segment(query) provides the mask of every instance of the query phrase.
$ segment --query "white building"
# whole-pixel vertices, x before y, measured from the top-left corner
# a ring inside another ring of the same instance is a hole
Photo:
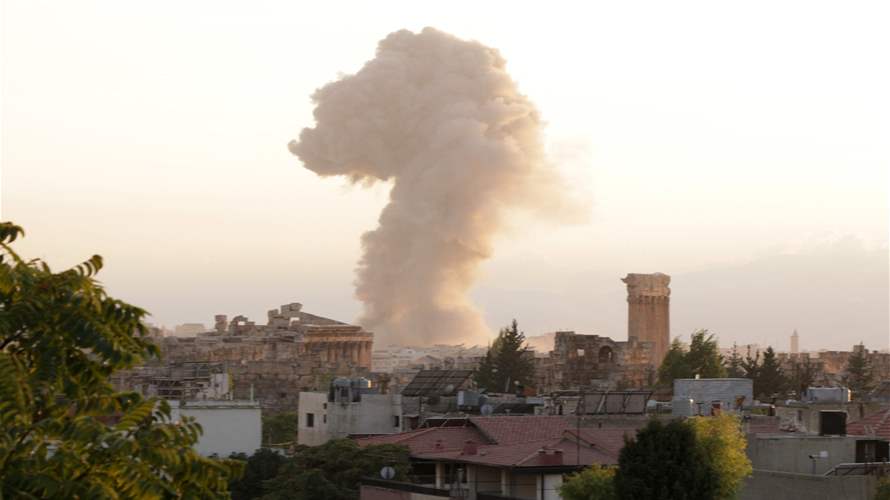
[[[336,379],[329,393],[315,392],[300,392],[299,400],[298,444],[313,446],[320,445],[332,439],[346,438],[351,435],[365,436],[397,433],[402,431],[402,421],[401,394],[378,394],[363,392],[348,379]]]
[[[709,416],[715,414],[714,410],[725,411],[738,411],[744,406],[750,406],[753,402],[753,380],[744,378],[715,378],[713,379],[675,379],[672,404],[672,412],[674,416],[685,417],[699,415]]]
[[[261,447],[262,435],[261,409],[259,403],[254,401],[208,400],[200,401],[170,401],[173,421],[178,421],[183,416],[193,417],[202,427],[203,432],[196,446],[197,451],[204,456],[215,455],[226,458],[233,453],[244,453],[250,455]]]

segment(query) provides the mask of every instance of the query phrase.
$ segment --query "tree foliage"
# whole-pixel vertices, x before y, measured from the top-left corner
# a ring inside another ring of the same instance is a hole
[[[296,441],[296,436],[298,428],[298,414],[285,412],[271,415],[264,415],[262,418],[262,440],[265,445],[276,445],[289,444]]]
[[[659,369],[658,374],[659,385],[667,387],[672,386],[674,380],[680,378],[693,378],[697,375],[702,378],[720,378],[728,376],[723,363],[723,358],[719,353],[717,342],[713,334],[709,333],[707,329],[702,329],[692,333],[689,349],[687,351],[678,339],[674,340]]]
[[[745,372],[743,368],[743,359],[739,354],[737,345],[734,342],[730,356],[726,361],[727,376],[734,378],[742,378],[745,376]]]
[[[23,260],[9,245],[24,233],[18,226],[7,223],[0,224],[0,429],[0,498],[227,498],[228,479],[240,471],[237,463],[202,458],[193,448],[202,429],[190,418],[172,423],[169,404],[129,392],[115,392],[108,379],[115,370],[128,368],[159,351],[145,336],[148,332],[142,322],[146,311],[108,296],[93,276],[102,268],[102,258],[95,256],[73,268],[55,274],[43,260]]]
[[[753,389],[755,397],[764,400],[785,395],[789,386],[789,381],[779,363],[775,351],[770,345],[764,352],[763,359],[757,370],[756,376],[754,379]]]
[[[696,431],[686,422],[675,420],[665,424],[657,420],[652,420],[638,432],[635,438],[627,441],[619,456],[619,467],[614,480],[618,498],[640,499],[713,500],[720,488],[720,480],[712,462],[705,454],[703,447],[697,445]]]
[[[405,480],[410,466],[408,448],[389,444],[359,447],[354,440],[343,439],[330,441],[317,447],[298,446],[295,453],[280,469],[276,477],[264,483],[264,500],[310,500],[317,499],[340,500],[353,500],[359,498],[359,485],[361,477],[370,476],[376,477],[384,466],[391,466],[396,470],[395,480]]]
[[[666,424],[654,419],[638,432],[635,438],[627,441],[619,456],[619,468],[615,471],[591,468],[569,477],[560,489],[561,495],[568,500],[656,499],[705,500],[727,500],[735,498],[742,485],[742,481],[753,471],[745,451],[747,444],[738,419],[730,414],[713,417],[696,417],[685,420],[673,420]]]
[[[603,468],[595,465],[578,473],[568,476],[559,488],[559,493],[564,500],[617,500],[617,495],[615,489],[614,477],[616,470],[612,468]]]
[[[688,420],[695,432],[697,445],[701,449],[709,464],[716,474],[718,485],[714,498],[720,500],[729,500],[735,498],[742,485],[743,480],[752,473],[752,465],[746,454],[747,441],[742,429],[738,418],[732,415],[725,414],[720,416],[706,417],[694,417]]]
[[[859,399],[865,394],[873,388],[874,378],[874,374],[864,345],[861,344],[855,347],[853,352],[849,358],[846,366],[843,381],[851,391],[855,399]]]
[[[261,448],[249,457],[244,454],[233,454],[229,458],[244,462],[245,466],[244,472],[241,477],[230,482],[229,488],[233,500],[250,500],[262,497],[265,492],[265,482],[276,477],[279,471],[288,459],[279,453],[267,448]]]
[[[478,386],[492,392],[512,392],[516,385],[528,386],[533,380],[534,374],[534,361],[533,354],[525,342],[525,334],[518,329],[518,322],[514,319],[509,327],[503,328],[482,359],[475,375],[475,380]]]
[[[890,500],[890,477],[884,476],[878,483],[875,495],[874,500]]]
[[[793,360],[792,365],[792,371],[789,380],[789,386],[790,390],[794,391],[796,396],[799,397],[811,386],[815,383],[817,368],[810,358],[808,354],[803,354],[797,359]]]

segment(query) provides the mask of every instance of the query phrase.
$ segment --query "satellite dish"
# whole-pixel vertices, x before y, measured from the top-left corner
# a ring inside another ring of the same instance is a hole
[[[385,466],[381,468],[380,473],[381,478],[385,480],[391,480],[395,477],[396,473],[395,469],[390,466]]]
[[[492,405],[488,404],[483,404],[480,409],[480,413],[484,416],[488,416],[492,415],[493,411],[493,409]]]
[[[454,385],[453,384],[449,384],[445,386],[444,391],[445,394],[449,394],[453,393],[454,389]]]

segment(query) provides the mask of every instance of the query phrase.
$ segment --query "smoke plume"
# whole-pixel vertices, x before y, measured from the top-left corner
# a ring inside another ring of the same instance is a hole
[[[357,268],[356,295],[365,305],[360,323],[386,341],[406,344],[478,342],[488,339],[492,332],[467,296],[481,262],[492,255],[493,237],[503,228],[505,212],[518,208],[554,214],[563,206],[560,180],[545,159],[542,143],[542,127],[538,112],[505,70],[505,62],[497,50],[426,27],[420,34],[404,30],[393,33],[380,42],[375,57],[355,73],[328,84],[313,93],[315,128],[305,128],[289,148],[311,170],[321,176],[347,176],[353,183],[392,181],[389,203],[379,216],[379,227],[362,235],[363,255]]]

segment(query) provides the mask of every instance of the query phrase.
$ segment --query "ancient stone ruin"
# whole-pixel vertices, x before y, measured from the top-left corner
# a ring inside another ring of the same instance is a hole
[[[628,285],[628,341],[618,341],[600,335],[583,335],[570,331],[555,332],[554,347],[548,357],[536,359],[536,375],[538,387],[545,392],[583,388],[592,388],[606,390],[643,388],[651,386],[655,380],[656,371],[669,347],[669,290],[670,276],[660,273],[648,274],[629,274],[621,280]]]
[[[234,316],[230,322],[225,314],[216,315],[213,330],[186,337],[170,336],[155,339],[161,348],[162,358],[146,365],[117,375],[115,381],[117,387],[136,389],[148,394],[160,394],[168,387],[204,387],[209,381],[176,379],[179,373],[202,373],[212,366],[213,373],[226,373],[231,380],[227,396],[236,399],[258,399],[266,411],[296,411],[300,391],[326,389],[330,381],[337,376],[355,377],[368,375],[370,370],[373,335],[361,327],[304,312],[300,303],[291,303],[269,311],[266,325],[258,325],[241,315]],[[208,393],[203,391],[181,390],[183,395]]]
[[[662,273],[644,274],[635,274],[631,273],[621,280],[627,284],[628,318],[628,340],[635,339],[642,342],[650,342],[654,344],[654,349],[652,361],[656,368],[660,365],[670,346],[670,322],[669,311],[670,289],[670,276]]]

